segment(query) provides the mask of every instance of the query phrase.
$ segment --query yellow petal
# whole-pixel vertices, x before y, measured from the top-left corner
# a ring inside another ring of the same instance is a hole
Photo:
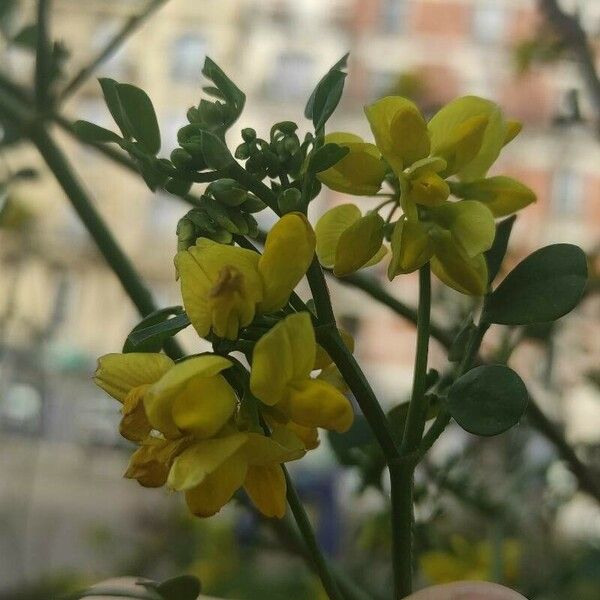
[[[239,328],[248,325],[253,319],[256,305],[263,297],[262,280],[258,272],[259,254],[253,251],[214,242],[201,237],[195,245],[184,251],[178,252],[175,258],[175,264],[181,280],[181,289],[184,306],[192,324],[201,337],[206,337],[213,326],[217,335],[235,340]]]
[[[456,246],[448,231],[443,234],[437,235],[434,241],[435,253],[431,260],[431,270],[442,282],[456,290],[467,295],[482,296],[487,292],[488,279],[487,264],[482,254],[470,258]]]
[[[368,268],[377,264],[383,260],[388,253],[388,248],[383,244],[373,257],[364,264],[362,268]]]
[[[313,449],[319,446],[319,438],[318,429],[315,427],[307,427],[299,425],[292,421],[288,421],[285,426],[288,429],[301,440],[306,451]]]
[[[322,370],[317,377],[317,379],[328,383],[334,387],[338,390],[343,393],[347,392],[349,388],[345,380],[336,365],[330,364]]]
[[[285,397],[287,386],[293,381],[308,378],[315,362],[316,352],[316,344],[314,331],[309,313],[303,312],[291,315],[283,319],[261,338],[254,347],[250,380],[250,389],[255,396],[267,405],[275,405]]]
[[[247,434],[241,433],[235,433],[224,437],[198,441],[183,451],[174,461],[168,476],[168,484],[170,488],[178,491],[191,489],[201,484],[210,474],[214,473],[241,448],[248,440]]]
[[[160,487],[165,484],[168,476],[169,470],[177,454],[185,448],[185,442],[180,440],[173,442],[159,438],[148,437],[142,444],[133,454],[130,459],[127,469],[124,476],[131,479],[136,479],[143,487]]]
[[[509,143],[522,131],[523,125],[521,122],[514,120],[508,120],[506,123],[506,128],[504,141],[503,145],[507,145]]]
[[[392,258],[388,267],[388,277],[391,281],[396,275],[413,272],[429,261],[433,254],[434,249],[431,241],[426,231],[423,227],[420,222],[409,220],[403,217],[395,225],[391,240]]]
[[[394,171],[398,174],[403,169],[418,160],[428,156],[430,148],[430,141],[426,123],[416,105],[408,99],[397,96],[390,96],[381,99],[364,109],[370,124],[377,146]]]
[[[209,517],[219,512],[222,507],[229,502],[235,492],[243,485],[247,472],[247,465],[244,459],[239,454],[235,454],[228,459],[214,472],[206,476],[201,484],[196,487],[185,492],[186,503],[189,509],[196,517]]]
[[[248,440],[243,449],[244,454],[249,465],[262,466],[292,461],[301,458],[305,453],[305,448],[301,439],[290,429],[284,426],[279,426],[274,428],[271,437],[256,433],[248,433]]]
[[[189,398],[186,388],[192,383],[190,394],[197,392],[194,379],[210,379],[231,365],[230,361],[223,357],[212,355],[203,355],[191,358],[177,364],[171,369],[158,381],[149,388],[144,397],[144,406],[148,419],[154,428],[160,431],[168,438],[173,439],[181,436],[182,432],[177,426],[174,419],[173,408],[178,393]],[[222,402],[227,406],[231,405],[230,397],[224,397]],[[211,401],[207,397],[206,402]]]
[[[283,518],[286,511],[286,483],[284,474],[280,465],[273,465],[269,466],[249,466],[244,483],[245,490],[253,503],[260,512],[265,516],[271,518]]]
[[[447,167],[445,174],[458,173],[463,180],[471,180],[481,178],[497,158],[503,145],[506,134],[506,125],[499,108],[495,103],[476,96],[467,96],[456,99],[445,106],[430,120],[428,126],[431,137],[431,154],[445,158],[448,151],[458,143],[461,147],[459,152],[450,152],[452,164]]]
[[[336,250],[341,234],[362,216],[360,210],[355,204],[344,204],[335,207],[325,213],[318,221],[315,228],[316,238],[316,253],[321,264],[326,267],[332,267],[335,262]]]
[[[497,176],[458,185],[458,191],[461,196],[479,201],[486,205],[491,211],[495,217],[501,217],[509,215],[536,201],[536,195],[532,190],[517,180],[504,176]]]
[[[434,172],[426,172],[410,181],[410,187],[409,198],[412,202],[426,206],[436,206],[444,202],[448,197],[450,193],[450,189],[446,181]]]
[[[170,368],[174,365],[173,361],[164,354],[154,353],[129,353],[123,354],[113,353],[102,356],[98,361],[98,365],[94,377],[94,382],[114,398],[122,402],[130,391],[137,386],[154,383]]]
[[[147,418],[143,403],[143,397],[149,385],[134,387],[125,398],[122,411],[123,413],[119,428],[120,434],[125,438],[131,441],[140,442],[146,438],[150,433],[152,428]]]
[[[183,390],[175,396],[172,406],[172,414],[175,425],[185,435],[193,435],[198,438],[205,439],[213,436],[224,426],[234,413],[237,403],[237,398],[233,389],[221,375],[206,378],[195,377],[190,380]]]
[[[337,245],[333,272],[338,276],[344,276],[354,272],[364,266],[379,252],[383,242],[384,230],[384,220],[378,213],[372,212],[359,219],[342,232]]]
[[[337,132],[325,135],[325,143],[335,143],[349,149],[348,154],[332,167],[317,174],[317,178],[329,188],[340,192],[358,195],[375,195],[380,189],[386,170],[379,151],[375,145],[366,143],[359,137],[352,134]]]
[[[314,379],[308,379],[295,383],[291,386],[289,396],[282,402],[282,408],[289,416],[291,420],[306,427],[320,427],[340,432],[347,431],[351,426],[354,416],[352,407],[348,399],[334,387],[325,381]]]
[[[264,297],[259,306],[260,313],[271,312],[281,309],[287,302],[291,293],[305,274],[314,256],[316,240],[314,231],[305,216],[300,213],[288,213],[282,217],[268,233],[263,254],[259,261],[258,268],[264,283]]]
[[[449,230],[455,243],[470,257],[474,256],[488,250],[492,245],[495,235],[495,223],[493,214],[483,203],[473,200],[465,200],[457,202],[446,202],[442,205],[430,209],[428,213],[429,218],[441,227]]]

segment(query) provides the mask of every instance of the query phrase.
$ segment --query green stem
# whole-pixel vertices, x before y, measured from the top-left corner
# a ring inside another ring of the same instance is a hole
[[[94,240],[101,253],[116,275],[131,299],[142,316],[149,314],[157,309],[150,292],[141,279],[130,261],[120,247],[92,203],[82,184],[76,176],[62,151],[47,132],[42,127],[32,128],[30,138],[63,189],[82,222]],[[172,357],[180,358],[184,354],[173,339],[165,347]]]
[[[49,99],[49,90],[51,79],[51,70],[52,50],[48,32],[50,15],[50,0],[38,0],[37,10],[36,35],[35,91],[35,98],[38,111],[43,112],[48,109]]]
[[[132,16],[118,32],[110,39],[106,45],[94,59],[87,65],[82,68],[64,88],[59,95],[59,101],[64,101],[79,89],[89,78],[98,67],[112,56],[141,25],[155,12],[165,4],[169,0],[152,0],[139,15]]]
[[[426,420],[427,401],[425,395],[429,340],[430,334],[431,280],[429,262],[419,270],[419,300],[417,320],[417,340],[412,391],[401,447],[402,458],[390,464],[390,480],[391,486],[393,558],[395,599],[403,598],[412,592],[412,581],[413,509],[413,492],[415,463],[411,456],[418,448],[421,441]]]
[[[343,600],[337,584],[328,567],[327,562],[321,551],[317,540],[305,510],[286,468],[282,464],[282,468],[285,476],[287,489],[287,500],[299,530],[305,543],[308,553],[320,578],[324,588],[330,599],[335,600]]]
[[[335,328],[336,324],[335,315],[333,311],[330,294],[323,271],[316,255],[315,255],[307,271],[307,278],[315,306],[319,325],[326,326],[331,326]]]
[[[399,456],[399,451],[386,415],[379,403],[369,383],[353,355],[345,345],[337,329],[330,327],[317,327],[317,338],[319,343],[326,351],[334,362],[356,399],[388,462],[395,459]]]

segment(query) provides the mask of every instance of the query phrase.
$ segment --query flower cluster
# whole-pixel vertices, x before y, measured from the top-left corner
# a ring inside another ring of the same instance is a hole
[[[318,427],[345,432],[353,422],[353,408],[331,375],[331,360],[317,345],[310,313],[299,312],[284,316],[255,343],[249,359],[252,368],[246,384],[240,388],[229,375],[237,367],[232,358],[214,354],[201,354],[176,363],[162,353],[140,352],[104,355],[99,361],[94,381],[122,404],[121,435],[138,444],[125,475],[148,487],[164,486],[184,493],[190,512],[203,518],[217,513],[242,486],[253,503],[267,517],[283,517],[286,504],[286,481],[281,464],[297,459],[318,445]],[[178,252],[175,261],[187,314],[199,335],[237,340],[240,330],[250,324],[257,315],[275,313],[287,304],[290,295],[314,256],[315,235],[304,215],[291,213],[282,217],[269,233],[263,254],[200,237],[193,247]],[[322,371],[316,379],[310,374],[317,369]]]
[[[427,122],[415,104],[403,97],[385,97],[364,109],[376,142],[369,143],[350,133],[331,133],[325,139],[348,149],[347,154],[334,166],[319,174],[319,180],[332,189],[349,194],[371,196],[378,194],[386,180],[392,188],[384,205],[394,204],[386,222],[375,209],[363,216],[359,208],[351,203],[338,206],[326,213],[317,224],[317,253],[322,264],[342,276],[380,261],[387,251],[383,243],[386,237],[390,239],[392,256],[388,268],[389,280],[399,274],[413,272],[430,261],[432,271],[447,285],[465,294],[484,295],[488,285],[487,267],[484,254],[492,245],[495,234],[495,219],[512,213],[535,201],[535,194],[522,183],[505,176],[486,177],[487,172],[498,157],[502,148],[518,134],[521,127],[519,123],[505,120],[498,106],[492,102],[475,96],[466,96],[450,102]],[[391,218],[399,205],[403,215],[394,223]]]

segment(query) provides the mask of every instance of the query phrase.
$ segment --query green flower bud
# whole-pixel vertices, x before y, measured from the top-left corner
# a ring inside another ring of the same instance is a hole
[[[289,188],[282,193],[278,198],[278,205],[282,214],[301,210],[302,196],[301,192],[295,188]]]
[[[235,180],[226,178],[222,178],[213,182],[207,187],[206,192],[207,195],[211,195],[219,202],[227,206],[239,206],[247,199],[248,192],[239,186]]]
[[[245,143],[243,143],[238,146],[235,151],[235,157],[239,160],[245,160],[249,158],[251,156],[249,144]]]
[[[178,250],[185,250],[194,244],[196,239],[196,228],[187,215],[180,219],[177,225],[176,232],[178,240],[177,247]]]
[[[242,139],[246,142],[253,142],[256,138],[256,132],[254,129],[250,128],[244,128],[241,133]]]
[[[180,196],[184,196],[189,193],[192,183],[192,182],[187,180],[175,178],[170,178],[165,185],[165,190],[172,194]]]
[[[171,162],[172,162],[176,169],[184,170],[188,170],[192,168],[193,158],[187,151],[182,148],[175,148],[170,155]]]
[[[261,200],[257,197],[250,193],[248,193],[246,198],[244,202],[240,205],[239,209],[245,213],[254,213],[262,211],[266,208],[266,204]]]

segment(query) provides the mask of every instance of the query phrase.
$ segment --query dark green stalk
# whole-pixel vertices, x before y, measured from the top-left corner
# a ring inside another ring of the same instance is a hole
[[[139,15],[132,16],[118,32],[109,40],[107,44],[100,52],[89,64],[85,66],[69,81],[61,92],[58,99],[60,101],[64,101],[74,93],[85,83],[98,67],[111,57],[144,22],[154,13],[165,4],[169,0],[152,0]]]
[[[417,320],[417,341],[412,391],[401,447],[401,459],[390,463],[391,504],[392,508],[392,544],[394,576],[394,598],[398,600],[407,596],[412,592],[412,581],[413,509],[413,492],[415,463],[409,456],[417,450],[421,440],[426,420],[427,401],[425,395],[429,339],[430,335],[431,281],[429,262],[419,270],[419,300]]]
[[[52,55],[52,49],[49,36],[50,0],[38,0],[37,10],[36,37],[35,90],[35,98],[38,111],[43,112],[48,109],[49,101],[49,90],[51,81]]]
[[[327,352],[336,365],[350,389],[354,395],[382,450],[388,461],[393,460],[399,456],[399,451],[387,418],[365,376],[353,355],[346,347],[337,330],[333,327],[317,327],[317,339],[319,343]]]
[[[285,476],[287,489],[287,498],[290,508],[307,548],[308,554],[320,578],[324,588],[330,599],[335,600],[343,600],[337,584],[328,567],[327,562],[321,551],[308,517],[287,470],[283,464],[282,468]]]
[[[46,131],[41,126],[31,130],[30,138],[63,189],[82,222],[94,240],[98,248],[107,262],[115,273],[127,293],[142,316],[149,314],[157,309],[150,292],[141,279],[135,269],[114,238],[112,234],[96,210],[82,184],[76,176],[62,151]],[[177,358],[184,354],[174,340],[170,340],[169,344],[164,346],[171,356]]]

